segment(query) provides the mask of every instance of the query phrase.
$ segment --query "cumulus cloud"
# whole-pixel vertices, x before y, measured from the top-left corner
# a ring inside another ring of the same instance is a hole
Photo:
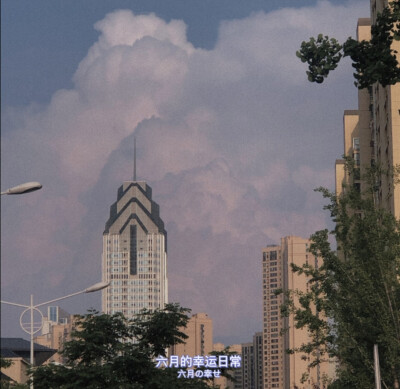
[[[321,211],[322,201],[312,188],[320,185],[333,186],[333,166],[335,158],[341,154],[341,117],[343,109],[355,106],[355,91],[351,89],[351,68],[340,67],[324,86],[317,87],[306,82],[304,65],[296,60],[295,53],[301,41],[322,31],[340,38],[353,35],[357,18],[367,13],[364,2],[352,1],[339,7],[323,0],[314,7],[255,13],[244,19],[223,21],[213,50],[197,49],[187,40],[185,23],[177,20],[166,22],[155,15],[134,15],[131,11],[117,10],[95,24],[100,36],[82,60],[73,76],[74,88],[56,91],[48,105],[5,110],[3,122],[2,154],[3,186],[34,179],[44,183],[42,191],[17,199],[5,199],[3,206],[3,296],[21,302],[31,290],[40,298],[72,292],[97,281],[101,274],[102,231],[119,184],[132,178],[133,133],[138,141],[138,176],[150,184],[168,230],[170,297],[195,311],[206,311],[214,320],[216,340],[243,342],[249,339],[253,332],[261,329],[261,248],[290,233],[306,237],[315,230],[326,226],[326,217]],[[87,308],[87,300],[70,305],[71,312]],[[23,290],[19,286],[21,278],[26,279]]]

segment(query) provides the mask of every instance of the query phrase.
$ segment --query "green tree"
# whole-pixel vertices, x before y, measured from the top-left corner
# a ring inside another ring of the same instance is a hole
[[[167,304],[164,309],[153,312],[145,310],[133,320],[128,320],[120,313],[112,315],[100,314],[94,310],[83,316],[79,316],[75,324],[76,328],[72,334],[72,340],[65,343],[62,353],[68,361],[65,365],[52,365],[38,367],[32,370],[32,378],[36,389],[79,389],[83,388],[94,389],[123,389],[127,388],[140,389],[168,389],[193,388],[204,389],[208,388],[206,382],[198,379],[177,379],[177,369],[160,369],[155,366],[154,359],[159,355],[164,355],[167,348],[173,344],[182,343],[187,336],[178,329],[187,325],[189,310],[181,307],[177,304]]]
[[[220,368],[220,375],[221,377],[225,377],[230,383],[234,383],[238,381],[236,379],[234,376],[234,369],[232,368]],[[226,356],[230,359],[230,356],[238,354],[233,351],[231,351],[229,346],[227,346],[221,351],[212,351],[211,350],[210,355],[216,356],[217,358],[220,356]],[[209,380],[209,386],[207,387],[214,389],[218,389],[219,387],[220,386],[215,384],[215,379],[214,377],[210,379]],[[205,371],[205,368],[201,369]]]
[[[29,385],[25,384],[11,382],[3,380],[0,380],[0,388],[3,389],[29,389]]]
[[[374,388],[373,347],[376,343],[379,348],[382,383],[384,388],[399,389],[400,374],[400,223],[389,212],[375,206],[373,185],[366,185],[368,189],[362,193],[352,185],[344,188],[344,193],[338,196],[323,188],[318,189],[329,202],[325,209],[329,210],[336,227],[332,233],[338,243],[338,253],[332,250],[329,241],[329,234],[327,230],[317,231],[311,238],[313,242],[309,249],[313,255],[322,259],[322,264],[318,269],[310,264],[300,267],[292,265],[292,271],[299,274],[305,274],[309,279],[308,292],[286,291],[286,302],[282,307],[282,315],[294,314],[296,328],[307,328],[312,341],[288,352],[304,352],[314,356],[312,365],[318,364],[328,357],[336,357],[340,364],[337,381],[329,388]],[[365,179],[374,182],[375,171],[371,171]]]
[[[371,40],[358,42],[352,38],[348,38],[343,44],[339,44],[337,40],[333,38],[319,34],[317,38],[312,38],[307,42],[302,42],[300,50],[296,54],[302,61],[308,63],[308,69],[307,73],[309,81],[313,82],[322,83],[331,71],[335,69],[340,61],[342,57],[350,57],[353,62],[352,65],[356,71],[354,74],[355,80],[355,85],[360,89],[368,87],[377,82],[383,86],[392,85],[400,81],[400,70],[396,56],[397,52],[392,47],[393,40],[400,40],[400,0],[394,0],[389,6],[384,8],[383,12],[377,15],[376,22],[371,28]]]
[[[9,359],[5,359],[7,358],[0,357],[0,367],[3,368],[7,368],[11,366],[12,365],[12,361]]]

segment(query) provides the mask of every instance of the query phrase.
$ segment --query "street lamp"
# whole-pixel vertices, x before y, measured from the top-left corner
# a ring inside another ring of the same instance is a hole
[[[23,330],[30,335],[30,363],[33,368],[34,364],[34,341],[33,343],[34,335],[39,331],[40,331],[43,325],[43,316],[42,312],[37,308],[44,305],[45,305],[71,297],[79,294],[96,292],[105,288],[111,284],[104,282],[99,282],[81,291],[77,292],[59,298],[53,299],[39,304],[33,305],[33,295],[30,296],[30,305],[25,305],[1,300],[1,303],[25,308],[25,310],[21,313],[20,318],[20,325]],[[40,322],[34,323],[34,311],[38,313],[40,317]],[[24,322],[23,319],[24,315],[29,312],[30,314],[30,322]],[[31,383],[31,389],[33,389],[33,383]]]
[[[7,190],[0,193],[2,195],[6,194],[7,195],[23,194],[38,190],[42,188],[42,185],[38,182],[30,182],[22,184],[21,184],[11,188],[7,189]]]

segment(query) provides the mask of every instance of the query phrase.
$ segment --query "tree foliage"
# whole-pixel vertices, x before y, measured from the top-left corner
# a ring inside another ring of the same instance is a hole
[[[322,259],[322,264],[318,269],[310,264],[300,267],[292,266],[293,273],[304,274],[309,278],[308,292],[304,293],[293,291],[286,291],[286,302],[282,307],[282,313],[285,317],[293,313],[297,328],[307,328],[311,338],[311,342],[289,352],[306,352],[314,357],[313,366],[330,357],[336,357],[340,364],[338,379],[330,388],[374,388],[373,345],[378,344],[383,388],[399,389],[400,380],[400,223],[388,212],[375,206],[373,185],[363,193],[350,186],[339,197],[323,188],[317,189],[330,201],[326,207],[336,225],[332,233],[338,243],[338,253],[332,250],[329,241],[329,234],[327,230],[318,231],[311,237],[313,242],[309,249],[313,255]],[[375,174],[368,173],[372,182]]]
[[[172,389],[189,388],[206,389],[210,387],[204,381],[197,379],[177,379],[177,369],[159,369],[155,367],[154,359],[159,355],[165,355],[166,349],[172,345],[183,342],[187,336],[178,329],[186,326],[188,319],[187,313],[191,311],[176,304],[167,304],[164,309],[153,312],[145,310],[133,320],[128,320],[120,312],[113,315],[100,314],[94,310],[85,315],[77,317],[76,328],[71,334],[72,340],[65,343],[62,353],[67,360],[66,365],[57,365],[53,364],[35,368],[32,372],[32,378],[36,389],[79,389],[83,388],[92,389]]]
[[[3,389],[29,389],[29,385],[25,384],[18,383],[12,382],[7,381],[2,379],[1,381],[0,379],[0,388]]]
[[[12,365],[12,361],[11,359],[7,359],[2,357],[0,357],[0,367],[3,368],[7,368],[11,366]]]
[[[221,374],[221,376],[226,378],[229,381],[234,383],[237,382],[237,381],[233,374],[233,370],[228,368],[220,368]],[[219,356],[228,356],[236,355],[237,353],[233,351],[231,351],[229,346],[224,348],[224,350],[220,351],[212,351],[211,350],[210,355]],[[212,382],[214,388],[215,384],[215,380],[213,377]]]
[[[308,63],[308,69],[307,73],[309,81],[313,82],[322,83],[332,70],[336,68],[342,57],[350,57],[353,62],[352,65],[356,71],[354,74],[355,80],[355,85],[360,89],[368,87],[377,82],[383,86],[392,85],[400,81],[400,69],[396,56],[397,52],[392,47],[393,40],[400,40],[400,0],[395,0],[389,6],[384,8],[383,12],[377,15],[376,22],[371,28],[371,41],[357,41],[352,38],[348,38],[343,44],[339,44],[336,39],[319,34],[317,39],[312,38],[307,42],[302,42],[300,50],[295,53],[302,61]]]

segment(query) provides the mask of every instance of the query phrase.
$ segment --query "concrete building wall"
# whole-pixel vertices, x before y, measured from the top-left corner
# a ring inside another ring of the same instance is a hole
[[[282,255],[284,271],[283,274],[283,280],[284,290],[296,290],[304,293],[308,291],[308,279],[304,274],[300,275],[291,271],[291,263],[300,267],[307,263],[318,268],[318,259],[309,253],[309,249],[311,242],[309,239],[304,239],[297,237],[289,236],[281,239]],[[320,374],[321,367],[319,366],[313,369],[308,368],[309,363],[313,361],[306,353],[296,353],[294,354],[286,354],[284,359],[287,364],[285,374],[285,388],[294,388],[296,385],[299,389],[308,388],[313,384],[321,385]],[[295,324],[294,316],[290,315],[288,319],[288,325],[289,329],[285,337],[288,348],[300,348],[303,344],[307,344],[311,339],[308,333],[307,329],[299,329],[295,328]],[[304,374],[309,374],[308,378],[304,384],[301,382]],[[297,296],[294,299],[295,307],[300,305]]]
[[[255,387],[254,383],[255,379],[254,374],[255,376],[254,367],[254,346],[252,341],[251,343],[247,343],[241,344],[242,364],[242,378],[243,388],[250,389],[254,389]]]
[[[253,337],[254,353],[254,363],[255,369],[254,367],[255,373],[254,371],[255,382],[254,387],[255,385],[255,389],[262,389],[263,387],[263,333],[261,332],[256,332]]]
[[[226,381],[225,387],[221,385],[221,389],[242,389],[242,370],[241,368],[237,368],[229,371],[231,375],[235,378],[236,381],[234,382],[227,380]],[[241,355],[242,351],[242,346],[238,344],[234,344],[229,346],[230,351],[233,352],[238,355]]]
[[[350,143],[354,137],[359,138],[359,148],[357,152],[360,162],[361,174],[373,164],[378,166],[381,172],[375,184],[376,189],[375,196],[376,203],[390,212],[399,219],[400,215],[400,188],[395,184],[396,178],[393,174],[396,166],[400,165],[400,84],[383,87],[376,82],[371,88],[358,90],[358,111],[358,122],[356,128],[348,122],[347,111],[345,111],[344,128],[344,139],[345,143],[344,152],[345,156],[354,156],[354,150]],[[371,36],[371,23],[375,22],[377,13],[390,3],[386,0],[371,0],[371,18],[362,18],[358,20],[357,29],[358,40],[369,40]],[[353,184],[353,178],[347,176],[340,169],[344,166],[336,161],[336,193],[341,193],[343,183]],[[394,40],[392,49],[400,51],[400,42]],[[361,190],[364,185],[361,181]]]
[[[219,385],[220,389],[242,389],[242,371],[242,368],[233,369],[228,372],[236,379],[236,382],[231,381],[223,377],[215,379],[214,382],[215,385]],[[242,346],[239,344],[229,345],[229,350],[240,356],[242,352]],[[223,343],[215,343],[213,346],[213,351],[220,351],[218,352],[224,351],[225,347]]]
[[[71,335],[74,325],[74,315],[70,315],[59,307],[55,306],[56,307],[48,307],[48,316],[43,318],[43,326],[41,335],[34,338],[34,341],[39,344],[52,349],[59,350],[43,364],[48,364],[53,362],[60,363],[65,363],[64,357],[60,353],[63,347],[63,344],[71,339]],[[50,318],[58,320],[56,321],[50,320]]]
[[[242,344],[242,384],[241,389],[263,389],[263,337],[262,331],[254,334],[252,342]]]
[[[310,338],[306,329],[296,329],[293,315],[283,319],[280,314],[280,306],[283,302],[283,295],[275,296],[274,292],[278,289],[289,290],[297,290],[303,292],[307,291],[307,278],[303,275],[293,274],[290,264],[301,266],[307,263],[318,267],[318,259],[309,253],[310,240],[292,236],[282,237],[280,246],[269,246],[263,249],[263,298],[264,316],[263,347],[264,355],[263,368],[264,389],[271,389],[277,388],[284,389],[306,389],[315,384],[322,388],[322,379],[327,374],[331,374],[331,364],[323,363],[319,366],[311,369],[307,366],[312,362],[311,357],[303,353],[286,354],[286,350],[299,347],[309,342]],[[304,383],[301,382],[304,374],[308,375]],[[298,305],[296,297],[293,302]],[[288,330],[282,332],[283,328]]]
[[[10,366],[6,368],[1,368],[1,372],[6,375],[10,378],[17,383],[24,384],[28,381],[29,377],[27,372],[29,367],[29,364],[21,357],[17,357],[19,358],[5,358],[12,362],[11,366]]]
[[[283,288],[283,275],[284,271],[281,246],[271,245],[263,249],[263,259],[262,263],[263,269],[263,340],[264,344],[263,349],[263,365],[264,389],[277,388],[284,388],[285,367],[286,367],[284,350],[285,350],[284,338],[279,335],[284,326],[284,322],[280,317],[280,312],[279,308],[283,303],[283,296],[273,293],[279,288]]]
[[[175,345],[170,348],[170,355],[188,355],[192,357],[198,355],[209,355],[212,350],[213,352],[213,326],[212,319],[205,313],[198,313],[193,315],[189,320],[186,328],[181,328],[180,330],[185,333],[188,337],[184,343]]]

